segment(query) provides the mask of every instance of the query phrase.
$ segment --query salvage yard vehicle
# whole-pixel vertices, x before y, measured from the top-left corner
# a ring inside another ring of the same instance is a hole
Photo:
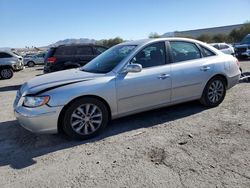
[[[43,65],[44,63],[44,58],[46,54],[44,53],[38,53],[40,54],[35,54],[31,56],[28,56],[24,57],[24,65],[28,66],[29,67],[34,67],[36,65]]]
[[[209,44],[212,45],[212,46],[226,54],[233,55],[235,55],[235,52],[233,46],[230,45],[225,43],[213,43]]]
[[[51,48],[47,54],[45,58],[45,60],[44,73],[48,73],[63,70],[75,68],[80,67],[86,64],[94,58],[103,52],[107,50],[107,48],[106,47],[90,44],[71,44],[69,45],[59,45],[61,46]]]
[[[237,58],[242,59],[249,58],[250,56],[250,34],[249,34],[245,36],[239,44],[237,44],[234,46],[236,55]]]
[[[14,71],[19,71],[23,69],[24,67],[23,62],[23,58],[20,56],[12,52],[0,51],[0,78],[3,79],[9,79],[13,77]]]
[[[204,105],[210,107],[216,107],[222,102],[226,94],[226,90],[236,85],[240,78],[239,63],[235,57],[222,53],[209,45],[196,40],[181,38],[162,38],[160,39],[149,39],[122,43],[115,46],[106,51],[81,68],[62,71],[40,76],[25,83],[17,93],[14,105],[15,114],[17,119],[24,128],[36,133],[56,133],[63,130],[68,136],[77,139],[87,139],[96,136],[103,130],[110,120],[136,113],[167,106],[188,101],[199,100]]]

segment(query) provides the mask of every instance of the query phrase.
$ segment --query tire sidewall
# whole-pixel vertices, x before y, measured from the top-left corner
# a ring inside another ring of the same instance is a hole
[[[100,134],[104,129],[107,125],[109,120],[109,117],[107,108],[104,103],[98,100],[98,99],[86,97],[87,98],[82,98],[75,101],[69,105],[64,114],[62,126],[65,133],[69,136],[74,139],[81,140],[89,139],[94,137]],[[71,116],[75,109],[84,104],[93,104],[99,107],[102,113],[102,122],[99,128],[94,132],[88,135],[81,135],[75,132],[71,126]]]
[[[1,79],[11,79],[13,76],[13,70],[10,68],[4,68],[0,69],[0,75]],[[3,73],[1,73],[5,70],[9,70],[11,74],[9,78],[8,76],[7,78],[3,76]]]
[[[35,65],[36,64],[32,61],[30,61],[27,63],[28,67],[34,67]]]
[[[226,94],[226,83],[224,79],[218,76],[215,77],[210,80],[209,81],[206,85],[205,89],[203,93],[201,101],[202,101],[202,102],[205,106],[214,107],[218,106],[224,99]],[[218,80],[222,82],[223,86],[223,95],[220,100],[215,103],[214,103],[209,100],[208,93],[209,88],[211,84],[215,81]]]

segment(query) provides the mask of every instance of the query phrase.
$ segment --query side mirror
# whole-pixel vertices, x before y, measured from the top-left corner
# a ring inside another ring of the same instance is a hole
[[[142,66],[139,64],[129,64],[124,68],[123,73],[133,72],[134,73],[143,71],[142,70]]]

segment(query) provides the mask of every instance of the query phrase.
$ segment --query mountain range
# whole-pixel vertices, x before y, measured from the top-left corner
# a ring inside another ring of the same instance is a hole
[[[51,44],[45,47],[52,47],[60,45],[75,44],[84,44],[88,43],[89,44],[93,44],[97,42],[97,40],[85,38],[82,38],[78,39],[68,39],[60,40],[55,43]]]

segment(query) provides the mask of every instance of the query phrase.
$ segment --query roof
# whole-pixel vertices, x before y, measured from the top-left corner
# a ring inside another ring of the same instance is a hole
[[[198,43],[196,42],[200,43],[200,41],[193,39],[188,38],[176,37],[170,37],[166,38],[162,38],[148,39],[142,39],[140,40],[128,41],[120,44],[123,45],[142,45],[146,43],[155,42],[164,41],[168,41],[166,40],[171,41],[173,40],[178,41],[178,40],[185,41],[195,42]]]

